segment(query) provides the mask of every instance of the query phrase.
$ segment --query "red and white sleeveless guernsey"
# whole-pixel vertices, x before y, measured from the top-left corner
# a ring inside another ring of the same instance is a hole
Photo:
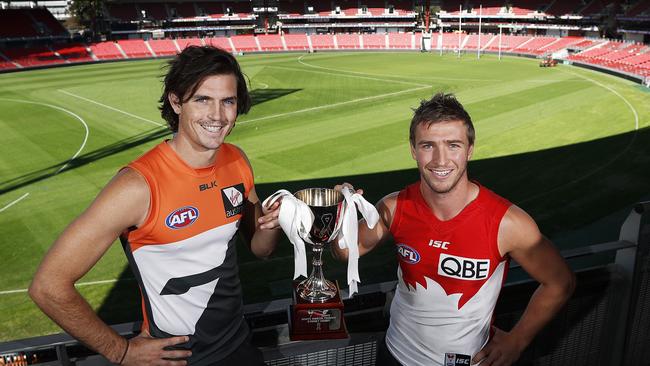
[[[190,341],[182,348],[190,348],[192,352],[189,365],[207,365],[225,357],[240,345],[248,335],[249,331],[243,317],[242,293],[239,279],[235,243],[244,204],[253,185],[253,177],[249,166],[237,147],[225,143],[220,145],[214,166],[198,169],[188,166],[165,141],[128,165],[146,179],[150,189],[150,201],[149,214],[141,226],[122,235],[121,240],[142,294],[143,327],[155,337],[167,337],[177,335],[190,335]]]
[[[500,222],[511,203],[479,185],[479,195],[455,217],[446,221],[439,221],[425,202],[420,191],[420,181],[399,192],[393,220],[390,230],[395,240],[399,265],[397,290],[390,309],[390,324],[386,337],[387,346],[396,359],[405,365],[470,365],[469,361],[488,341],[493,311],[508,269],[508,258],[500,256],[497,245],[497,238]]]

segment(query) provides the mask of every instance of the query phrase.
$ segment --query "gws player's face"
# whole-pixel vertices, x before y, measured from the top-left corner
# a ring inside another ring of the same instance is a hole
[[[411,148],[412,157],[416,160],[421,178],[432,191],[439,194],[449,193],[456,187],[459,181],[467,179],[466,168],[473,151],[473,145],[470,145],[467,135],[467,129],[462,121],[456,120],[454,121],[437,122],[432,124],[422,123],[416,127],[413,144]]]
[[[184,140],[196,151],[215,150],[221,145],[234,126],[237,115],[237,79],[231,74],[208,76],[200,83],[194,94],[184,103],[180,103],[178,96],[170,95],[170,102],[175,112],[179,117],[179,124],[176,139]]]

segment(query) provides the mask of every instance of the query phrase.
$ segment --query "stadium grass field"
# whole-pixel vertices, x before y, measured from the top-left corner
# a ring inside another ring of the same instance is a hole
[[[258,191],[263,198],[279,188],[297,189],[312,186],[329,186],[344,180],[364,189],[366,197],[372,202],[418,178],[408,147],[408,125],[413,107],[436,91],[454,92],[472,115],[477,128],[477,142],[469,175],[526,209],[538,222],[542,230],[563,249],[617,239],[618,225],[633,203],[650,197],[650,135],[650,92],[632,82],[575,67],[539,68],[536,60],[485,55],[479,60],[471,53],[462,56],[415,53],[320,53],[310,54],[247,55],[238,58],[250,80],[254,106],[249,114],[241,117],[229,140],[245,149],[254,167]],[[0,342],[61,331],[30,302],[25,290],[40,260],[56,237],[90,202],[117,170],[169,135],[156,107],[161,91],[162,59],[87,65],[4,74],[0,78]],[[138,293],[118,242],[80,282],[79,289],[106,322],[117,323],[140,319]],[[292,249],[286,241],[271,259],[263,262],[252,257],[244,247],[239,249],[241,275],[247,303],[288,297],[293,269]],[[395,259],[388,245],[361,259],[361,285],[395,279]],[[326,258],[325,275],[344,284],[345,266]]]

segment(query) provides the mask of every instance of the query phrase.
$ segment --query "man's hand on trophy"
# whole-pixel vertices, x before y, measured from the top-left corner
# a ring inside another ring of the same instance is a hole
[[[336,185],[335,185],[334,189],[337,191],[342,192],[344,188],[348,188],[349,189],[353,192],[355,192],[361,195],[363,195],[363,189],[357,189],[356,192],[352,184],[345,182],[344,183]]]
[[[268,204],[263,204],[262,207],[263,216],[257,219],[261,229],[279,229],[280,225],[278,219],[280,210],[279,209],[281,204],[282,198],[277,199],[274,203],[272,199],[264,202]],[[273,202],[269,204],[267,202]]]

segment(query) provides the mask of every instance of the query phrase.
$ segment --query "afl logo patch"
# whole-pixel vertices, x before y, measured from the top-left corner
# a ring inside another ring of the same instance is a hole
[[[194,207],[190,206],[187,206],[177,209],[168,215],[166,219],[166,226],[172,229],[180,229],[185,228],[191,225],[198,219],[199,215],[199,211]]]
[[[398,255],[401,261],[411,264],[417,264],[420,260],[420,254],[414,249],[404,244],[398,244],[397,247]]]

